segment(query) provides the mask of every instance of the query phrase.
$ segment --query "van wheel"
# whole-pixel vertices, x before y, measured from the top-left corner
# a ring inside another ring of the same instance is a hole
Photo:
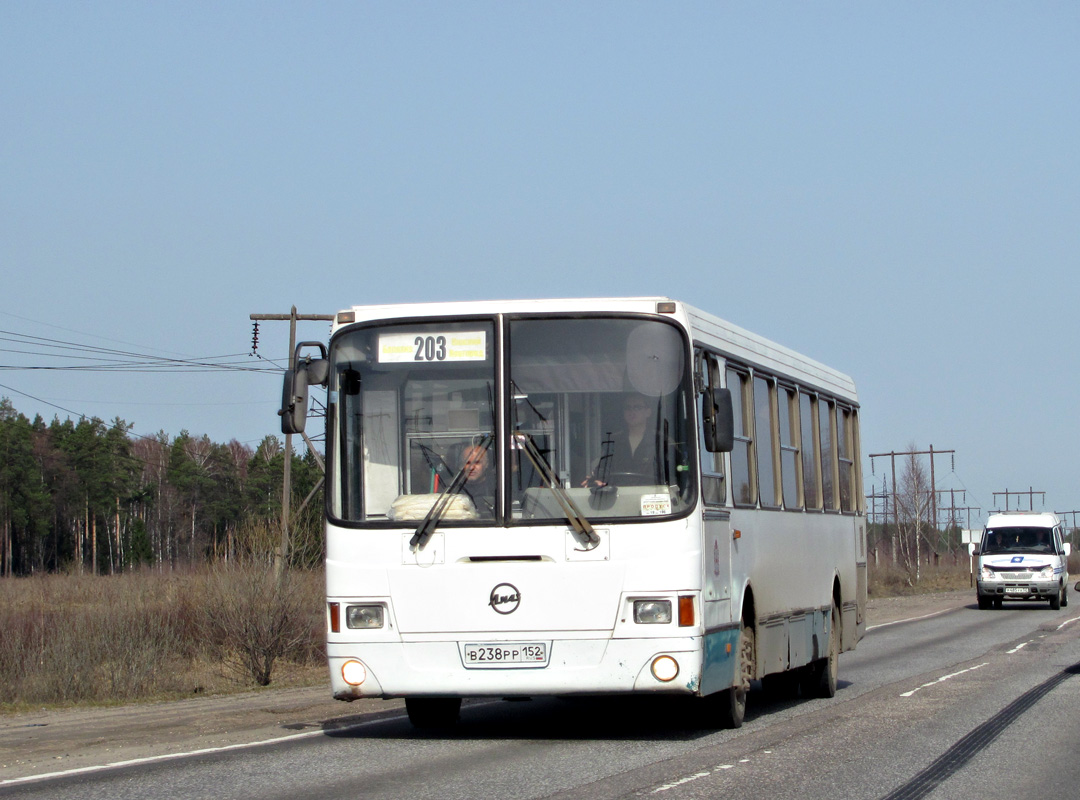
[[[1059,586],[1059,591],[1053,595],[1050,599],[1049,603],[1052,610],[1060,610],[1062,603],[1062,590]]]
[[[1068,586],[1063,584],[1062,588],[1061,597],[1061,607],[1064,608],[1068,606]]]
[[[985,610],[990,609],[992,605],[992,601],[990,597],[982,595],[978,595],[978,606],[980,610]]]

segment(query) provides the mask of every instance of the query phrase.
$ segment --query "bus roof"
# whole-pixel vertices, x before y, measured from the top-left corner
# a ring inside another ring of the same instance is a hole
[[[348,323],[405,318],[507,314],[539,314],[629,313],[659,315],[658,306],[662,303],[674,303],[674,311],[661,314],[677,319],[689,332],[694,342],[742,363],[761,368],[778,377],[786,377],[808,388],[819,389],[857,405],[856,386],[850,377],[797,352],[692,306],[666,297],[643,297],[538,299],[462,301],[355,306],[338,315],[335,327]],[[350,312],[354,318],[343,320],[341,314]]]

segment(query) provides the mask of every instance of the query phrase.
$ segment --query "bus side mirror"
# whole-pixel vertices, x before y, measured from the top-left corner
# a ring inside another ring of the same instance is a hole
[[[710,387],[703,394],[703,420],[705,447],[710,452],[729,452],[733,449],[734,437],[733,404],[730,390],[726,388]]]
[[[304,433],[308,407],[308,385],[327,385],[329,370],[326,347],[320,342],[301,342],[296,347],[293,360],[296,368],[285,371],[281,408],[278,413],[281,417],[281,432],[287,434]],[[318,347],[322,357],[318,359],[300,358],[300,350],[304,347]]]
[[[278,413],[281,417],[281,431],[285,434],[292,434],[303,433],[305,429],[308,404],[308,372],[305,366],[294,370],[287,370],[284,379],[282,399],[282,406]]]

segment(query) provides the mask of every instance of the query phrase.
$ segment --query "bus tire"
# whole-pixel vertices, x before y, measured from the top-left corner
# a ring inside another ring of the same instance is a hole
[[[841,642],[841,622],[839,610],[834,603],[832,609],[828,648],[828,655],[824,658],[816,660],[804,668],[804,680],[802,686],[803,694],[808,697],[831,698],[835,696],[838,685],[838,665]]]
[[[413,726],[419,729],[434,729],[451,727],[458,722],[462,698],[441,698],[409,697],[404,700],[409,719]]]
[[[744,621],[740,626],[736,648],[737,659],[735,669],[736,685],[720,692],[716,697],[718,720],[722,727],[735,729],[741,727],[744,721],[750,684],[755,674],[756,647],[754,629],[746,626]]]

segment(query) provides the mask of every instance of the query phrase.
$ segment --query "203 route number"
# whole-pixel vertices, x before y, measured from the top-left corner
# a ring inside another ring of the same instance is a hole
[[[547,659],[546,645],[542,643],[526,643],[522,644],[488,645],[470,644],[464,645],[464,658],[466,667],[492,667],[516,665],[543,665]]]
[[[442,335],[436,336],[416,336],[414,342],[416,349],[414,356],[414,361],[444,361],[447,357],[447,342],[446,337]]]

